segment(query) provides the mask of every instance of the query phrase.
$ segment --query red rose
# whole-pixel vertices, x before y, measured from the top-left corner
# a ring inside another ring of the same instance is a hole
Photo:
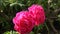
[[[16,31],[20,32],[22,34],[29,34],[33,28],[34,26],[35,25],[33,20],[30,14],[28,13],[30,12],[24,11],[20,12],[19,12],[15,15],[17,16],[13,18],[13,22],[15,25],[15,27],[14,27]]]
[[[37,5],[33,4],[35,5],[30,6],[28,9],[30,13],[31,13],[33,18],[34,18],[35,22],[35,25],[39,25],[44,23],[45,19],[45,15],[43,7],[41,5]]]

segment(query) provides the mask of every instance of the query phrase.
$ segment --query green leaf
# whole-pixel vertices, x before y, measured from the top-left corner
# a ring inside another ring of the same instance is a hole
[[[30,32],[30,34],[34,34],[34,32]]]
[[[60,15],[57,16],[60,17]]]
[[[38,31],[39,30],[43,28],[43,25],[39,25],[38,27]]]
[[[17,0],[9,0],[10,4],[11,3],[17,2]]]
[[[18,34],[18,32],[14,31],[7,31],[2,34]]]
[[[20,6],[24,6],[24,4],[19,3],[15,2],[15,3],[10,4],[10,6],[19,5]]]

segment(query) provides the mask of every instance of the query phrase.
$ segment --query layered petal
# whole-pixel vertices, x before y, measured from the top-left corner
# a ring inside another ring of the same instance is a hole
[[[33,4],[33,5],[28,8],[29,12],[34,16],[31,17],[33,17],[35,21],[35,25],[39,25],[44,23],[45,19],[45,15],[43,7],[40,5]]]

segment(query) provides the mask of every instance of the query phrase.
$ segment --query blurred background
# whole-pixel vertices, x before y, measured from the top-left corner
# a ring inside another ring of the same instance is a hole
[[[38,27],[38,32],[37,30],[37,29],[37,28],[34,28],[31,33],[32,34],[33,34],[35,33],[33,32],[36,32],[37,31],[37,33],[34,34],[36,34],[60,34],[60,0],[0,0],[0,34],[17,34],[19,33],[14,30],[14,25],[12,21],[12,20],[16,13],[22,11],[22,10],[26,10],[27,8],[33,4],[37,4],[42,5],[45,11],[46,17],[45,23],[42,25],[41,25]]]

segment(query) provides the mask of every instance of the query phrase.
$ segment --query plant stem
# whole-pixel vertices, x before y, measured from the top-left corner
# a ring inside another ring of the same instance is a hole
[[[50,25],[53,30],[55,33],[56,34],[58,34],[58,32],[53,25],[53,20],[50,20],[49,18]]]
[[[38,27],[37,25],[34,29],[34,34],[38,34]]]
[[[45,22],[46,29],[47,27],[48,34],[49,34],[49,29],[46,23]]]

